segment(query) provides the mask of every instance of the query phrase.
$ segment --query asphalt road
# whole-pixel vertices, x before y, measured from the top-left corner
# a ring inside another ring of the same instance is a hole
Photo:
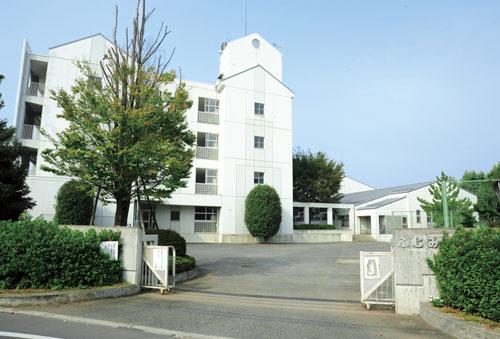
[[[171,330],[170,335],[193,336],[186,333],[243,338],[427,338],[449,338],[422,322],[419,317],[400,316],[389,310],[366,310],[359,302],[359,250],[387,250],[389,245],[378,243],[339,243],[335,244],[303,245],[190,245],[187,252],[196,257],[204,276],[178,286],[172,295],[161,295],[156,291],[131,297],[39,307],[25,307],[18,310],[48,312],[66,317],[70,316]],[[0,330],[12,323],[2,316],[0,320]],[[148,332],[132,332],[127,334],[147,338]],[[28,330],[36,329],[34,321],[25,321]],[[69,331],[65,338],[80,338]],[[116,328],[108,330],[114,335]]]

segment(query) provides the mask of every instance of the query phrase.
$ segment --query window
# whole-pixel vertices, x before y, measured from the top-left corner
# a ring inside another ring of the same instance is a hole
[[[403,228],[407,228],[408,226],[407,217],[402,217],[402,224]]]
[[[218,148],[218,134],[208,133],[198,132],[197,135],[197,146],[211,148]]]
[[[209,221],[216,222],[217,218],[217,212],[216,207],[195,207],[195,220],[198,221]]]
[[[303,224],[304,222],[304,208],[302,207],[293,207],[293,220],[294,224]]]
[[[421,214],[420,210],[416,210],[416,223],[419,224],[421,223]]]
[[[89,76],[88,79],[87,83],[89,88],[92,89],[97,88],[97,89],[101,88],[102,84],[102,78],[97,76]]]
[[[263,149],[264,147],[264,137],[260,136],[254,136],[254,148],[258,148]]]
[[[196,183],[213,184],[217,184],[217,170],[215,169],[203,169],[197,168],[196,171]]]
[[[180,211],[176,211],[172,210],[170,216],[170,220],[173,221],[180,221]]]
[[[199,97],[198,104],[198,111],[201,112],[218,113],[219,111],[219,100],[210,98]]]
[[[264,115],[264,105],[263,103],[259,103],[255,102],[254,105],[254,114],[257,115]]]
[[[254,184],[264,184],[264,172],[254,172]]]

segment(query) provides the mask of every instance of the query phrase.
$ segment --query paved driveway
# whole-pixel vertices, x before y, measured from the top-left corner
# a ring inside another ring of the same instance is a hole
[[[130,297],[37,307],[25,307],[20,309],[28,311],[43,311],[71,317],[82,317],[84,323],[93,326],[92,320],[103,320],[117,323],[111,327],[120,328],[143,326],[190,333],[186,337],[193,338],[192,333],[240,338],[397,338],[449,338],[422,322],[418,316],[400,316],[389,310],[366,310],[359,302],[359,250],[389,250],[388,244],[378,243],[336,243],[332,244],[291,245],[189,245],[188,253],[197,257],[199,267],[204,272],[204,276],[177,286],[172,295],[160,295],[157,291]],[[16,331],[15,321],[0,317],[0,329]],[[52,325],[65,331],[64,322]],[[14,320],[22,320],[24,315],[13,314]],[[27,324],[36,324],[36,316],[32,316]]]
[[[282,297],[328,301],[359,301],[360,297],[359,276],[359,251],[389,251],[391,246],[387,243],[368,242],[364,243],[354,242],[353,243],[307,244],[281,245],[277,244],[253,245],[229,245],[193,244],[188,246],[188,253],[196,257],[200,267],[205,275],[198,279],[182,284],[181,288],[185,290],[202,291],[206,293],[252,296]]]

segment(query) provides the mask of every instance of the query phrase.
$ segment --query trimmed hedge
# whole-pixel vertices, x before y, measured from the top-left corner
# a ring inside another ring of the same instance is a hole
[[[268,185],[256,185],[248,194],[245,203],[245,223],[251,235],[255,237],[261,237],[267,240],[279,231],[282,216],[280,197],[274,188]]]
[[[500,229],[490,228],[482,228],[471,230],[466,230],[462,228],[458,228],[451,237],[445,232],[443,239],[439,244],[439,249],[437,254],[427,260],[429,266],[436,275],[437,285],[440,292],[440,304],[458,309],[496,321],[500,321]]]
[[[296,224],[293,226],[294,230],[335,230],[336,228],[336,226],[335,225],[323,224]]]
[[[98,233],[92,228],[85,233],[67,228],[60,227],[54,223],[40,219],[11,222],[4,221],[0,222],[0,289],[7,289],[17,288],[22,289],[29,288],[54,289],[78,287],[83,288],[97,286],[111,285],[121,281],[122,271],[120,261],[110,260],[108,255],[100,251],[100,242],[106,240],[119,240],[120,233],[107,230]]]
[[[147,229],[146,234],[158,234],[158,246],[173,246],[176,250],[176,256],[181,257],[186,256],[186,242],[184,238],[180,234],[175,231],[166,229]]]
[[[176,259],[176,273],[180,273],[188,271],[192,269],[196,266],[196,262],[195,258],[187,255],[183,256],[177,256]]]
[[[55,216],[54,220],[63,225],[88,225],[90,221],[92,212],[94,197],[91,189],[79,180],[70,180],[62,185],[57,194],[55,210]]]

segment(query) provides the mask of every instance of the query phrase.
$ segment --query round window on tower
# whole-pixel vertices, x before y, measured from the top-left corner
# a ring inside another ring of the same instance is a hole
[[[260,41],[257,39],[253,39],[252,42],[252,44],[254,48],[259,48],[260,46]]]

